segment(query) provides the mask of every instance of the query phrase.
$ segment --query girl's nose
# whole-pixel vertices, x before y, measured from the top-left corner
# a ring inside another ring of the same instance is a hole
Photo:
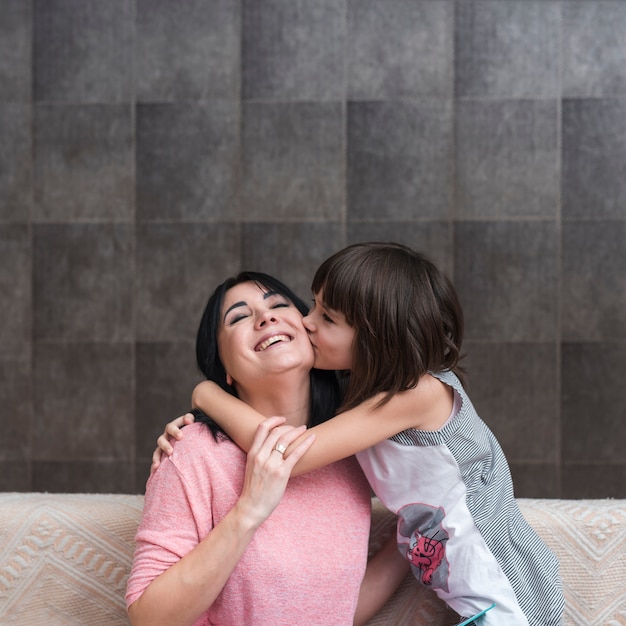
[[[315,327],[311,317],[310,315],[306,315],[308,316],[304,316],[302,321],[304,326],[306,330],[310,332],[314,332]]]

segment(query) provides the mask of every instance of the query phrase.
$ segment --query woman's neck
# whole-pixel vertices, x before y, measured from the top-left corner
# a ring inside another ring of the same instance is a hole
[[[293,426],[297,426],[308,423],[310,415],[310,377],[295,379],[284,374],[276,379],[259,381],[259,384],[245,388],[237,387],[238,394],[240,399],[266,417],[277,416],[282,416],[287,419],[287,423]]]

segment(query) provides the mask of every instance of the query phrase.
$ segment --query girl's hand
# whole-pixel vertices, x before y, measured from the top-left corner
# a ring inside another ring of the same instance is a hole
[[[183,436],[182,431],[183,426],[194,423],[194,417],[192,413],[187,413],[170,422],[166,426],[163,433],[157,438],[157,447],[153,453],[152,458],[152,462],[150,470],[150,477],[159,466],[162,460],[164,454],[169,456],[173,453],[173,448],[170,443],[170,439],[180,440]]]
[[[258,526],[269,516],[279,503],[284,493],[294,465],[310,447],[314,439],[314,435],[307,437],[292,450],[288,458],[283,457],[284,450],[307,430],[305,426],[296,427],[285,425],[283,417],[273,417],[265,420],[257,429],[252,446],[247,457],[246,471],[243,489],[237,507],[244,515],[250,516]]]

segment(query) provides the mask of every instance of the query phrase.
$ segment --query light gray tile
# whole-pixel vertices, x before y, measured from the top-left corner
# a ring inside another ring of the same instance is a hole
[[[3,347],[4,355],[20,356],[32,338],[32,251],[30,233],[28,226],[24,224],[0,224],[0,292],[2,296],[0,300],[0,343]]]
[[[136,65],[137,100],[144,102],[202,101],[211,98],[235,99],[239,97],[240,74],[240,4],[229,0],[179,0],[175,3],[168,0],[137,0]]]
[[[345,33],[345,2],[336,0],[244,0],[242,4],[243,13],[242,18],[243,43],[242,60],[242,92],[245,99],[268,99],[286,101],[304,101],[341,100],[345,95],[343,60]]]
[[[164,343],[137,343],[136,350],[136,423],[135,429],[136,458],[149,459],[156,446],[156,440],[168,422],[183,414],[191,408],[191,394],[195,385],[203,379],[195,361],[195,336],[193,341]],[[206,301],[211,292],[208,286],[204,295]],[[144,468],[147,474],[150,465],[147,461]],[[199,324],[202,311],[198,311],[197,319]]]
[[[33,235],[34,271],[34,336],[38,339],[89,341],[121,341],[132,339],[133,301],[133,289],[132,228],[126,225],[98,224],[59,224],[55,225],[35,225]]]
[[[562,189],[563,219],[589,218],[593,219],[626,218],[626,140],[626,109],[622,99],[589,99],[564,100],[562,107],[562,170]]]
[[[341,103],[256,103],[248,102],[243,105],[243,149],[241,210],[240,219],[246,221],[340,220],[344,213],[344,184],[345,178],[343,109]]]
[[[34,354],[34,411],[32,432],[33,460],[46,461],[131,460],[134,446],[133,391],[133,356],[131,343],[86,343],[36,342]]]
[[[265,272],[278,278],[286,284],[299,296],[307,302],[310,298],[310,287],[314,272],[323,260],[342,247],[344,243],[342,229],[338,224],[324,222],[320,223],[294,224],[252,223],[242,225],[242,269],[252,270]]]
[[[412,98],[421,96],[440,97],[451,97],[453,86],[453,3],[405,0],[348,0],[347,76],[348,84],[348,99],[353,100]]]
[[[31,101],[32,69],[32,4],[23,0],[3,0],[1,6],[2,18],[0,24],[0,102],[16,102],[25,103]]]
[[[348,220],[379,219],[382,214],[389,220],[404,220],[421,218],[440,219],[448,217],[452,200],[452,144],[453,138],[452,101],[431,99],[418,101],[354,102],[348,103],[347,160]]]
[[[417,222],[381,221],[375,222],[350,222],[347,226],[347,244],[374,241],[401,243],[426,255],[441,269],[452,278],[453,267],[452,234],[452,225],[448,222],[439,221]]]
[[[556,343],[488,343],[466,342],[463,352],[468,355],[461,365],[467,370],[468,381],[467,390],[473,403],[483,420],[495,434],[510,463],[535,462],[549,462],[555,465],[559,459],[559,405]]]
[[[136,318],[136,338],[141,341],[194,341],[198,324],[209,295],[218,283],[239,270],[239,233],[237,225],[225,223],[205,224],[190,223],[184,224],[138,224],[136,253],[137,275],[135,288]]]
[[[455,224],[454,248],[455,252],[455,282],[465,314],[466,336],[467,340],[517,342],[524,341],[547,342],[555,341],[557,336],[558,295],[557,290],[558,241],[555,222],[460,222]]]
[[[562,347],[562,416],[561,420],[563,449],[562,458],[565,463],[624,463],[624,443],[626,439],[626,421],[623,416],[626,403],[626,387],[623,383],[623,374],[626,369],[626,344],[611,341],[600,343],[564,343]]]
[[[34,0],[34,94],[36,102],[77,103],[113,103],[130,102],[132,95],[133,62],[132,43],[134,24],[134,1],[127,0]]]
[[[240,152],[238,123],[239,111],[237,102],[223,100],[204,104],[175,104],[141,105],[137,107],[137,216],[139,220],[215,220],[232,215]]]
[[[563,95],[570,97],[590,97],[626,95],[626,39],[624,35],[626,28],[626,5],[622,2],[564,2],[563,7]]]
[[[562,310],[562,336],[565,341],[626,341],[626,236],[626,221],[582,221],[565,223],[563,227]]]
[[[559,95],[560,2],[536,2],[524,0],[505,2],[486,0],[465,0],[456,4],[455,63],[456,95],[460,97],[505,97],[512,98],[535,97],[554,97]]]
[[[130,107],[121,105],[42,106],[35,107],[35,133],[34,140],[35,162],[35,204],[32,218],[37,221],[66,221],[95,219],[116,220],[131,220],[133,213],[133,168],[132,121]]]
[[[30,210],[32,206],[32,184],[33,180],[32,147],[32,114],[30,105],[0,103],[0,155],[0,221],[11,221],[28,222],[30,218]]]
[[[556,218],[559,198],[560,155],[558,140],[558,104],[556,100],[487,100],[475,101],[458,101],[456,109],[456,161],[457,193],[455,214],[461,218],[530,217]]]

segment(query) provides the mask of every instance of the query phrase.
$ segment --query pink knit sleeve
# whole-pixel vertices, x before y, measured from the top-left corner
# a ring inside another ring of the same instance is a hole
[[[126,601],[127,607],[137,600],[152,581],[199,544],[199,537],[185,482],[174,463],[169,458],[164,460],[159,468],[147,483],[142,520],[136,535],[136,548],[132,568],[127,584]]]

